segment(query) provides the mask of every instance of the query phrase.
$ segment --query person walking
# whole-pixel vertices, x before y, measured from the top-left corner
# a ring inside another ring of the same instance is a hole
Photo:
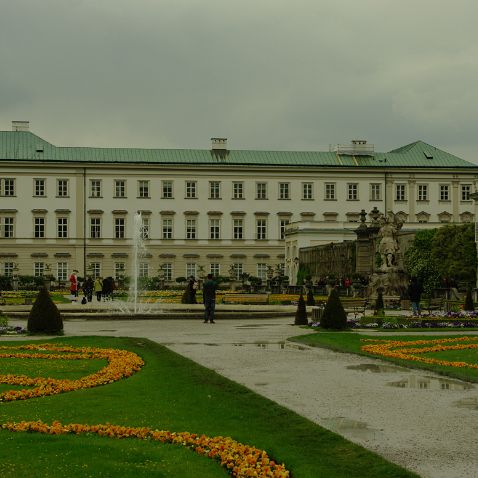
[[[70,284],[70,292],[72,299],[72,301],[76,301],[76,299],[78,296],[78,285],[79,287],[78,279],[78,275],[77,277],[78,272],[77,270],[73,270],[73,271],[69,278]]]
[[[203,285],[203,301],[205,309],[205,318],[204,323],[210,322],[211,323],[215,323],[214,319],[215,317],[215,306],[217,283],[213,279],[213,275],[208,273],[206,280]]]
[[[93,280],[88,276],[86,280],[85,280],[83,284],[83,289],[84,295],[86,298],[88,303],[92,301],[93,288],[94,288]]]
[[[416,277],[412,277],[408,288],[408,292],[411,303],[412,309],[412,313],[414,316],[421,315],[420,303],[421,297],[423,290],[422,286]]]
[[[94,282],[94,291],[96,295],[97,301],[101,301],[103,286],[103,282],[101,277],[96,277],[96,278]]]

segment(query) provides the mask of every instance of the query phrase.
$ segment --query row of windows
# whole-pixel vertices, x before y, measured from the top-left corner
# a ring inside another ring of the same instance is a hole
[[[7,238],[13,238],[15,229],[14,226],[15,217],[0,217],[0,237]],[[99,217],[89,217],[89,237],[96,239],[102,238],[102,219]],[[221,219],[209,219],[208,228],[208,239],[222,239],[222,234]],[[69,238],[69,218],[65,217],[58,217],[56,220],[56,230],[57,238]],[[255,239],[259,240],[268,239],[268,219],[256,219],[255,226]],[[113,222],[114,230],[114,238],[119,239],[126,239],[126,219],[122,217],[116,217]],[[34,217],[34,223],[33,238],[46,238],[46,222],[45,217]],[[232,228],[232,239],[246,239],[244,219],[233,219]],[[195,219],[186,219],[185,224],[185,239],[198,239],[198,221]],[[163,218],[161,226],[161,239],[173,239],[174,224],[172,218]],[[142,217],[141,235],[143,239],[150,239],[150,218]],[[279,219],[279,238],[284,239],[286,226],[290,221],[287,219]]]
[[[15,178],[0,178],[0,196],[15,196]],[[93,198],[101,198],[103,194],[102,179],[89,179],[89,195]],[[137,180],[137,198],[151,198],[151,182],[147,180]],[[115,179],[114,184],[114,198],[127,198],[127,179]],[[162,180],[161,185],[161,198],[166,199],[174,199],[174,180]],[[187,180],[185,184],[185,199],[198,199],[198,182]],[[324,187],[324,200],[337,200],[337,182],[325,182]],[[69,179],[57,179],[56,186],[56,197],[69,197]],[[33,193],[35,197],[46,197],[46,179],[33,179]],[[255,182],[255,199],[269,199],[268,182]],[[301,199],[306,200],[311,200],[315,198],[313,182],[301,182]],[[369,200],[378,201],[382,200],[382,183],[369,183]],[[245,183],[241,181],[232,182],[232,199],[245,199]],[[222,199],[221,181],[209,181],[209,199]],[[346,200],[359,200],[359,184],[354,182],[346,183]],[[291,199],[291,184],[287,182],[278,182],[278,199],[286,200]],[[407,201],[407,183],[395,184],[395,201]],[[429,184],[417,184],[417,201],[429,201]],[[442,183],[439,187],[439,201],[451,201],[451,185]],[[472,184],[461,184],[461,201],[469,201],[472,190]]]
[[[43,277],[47,273],[52,274],[60,281],[67,281],[69,276],[70,270],[68,262],[57,262],[55,271],[51,270],[50,265],[43,262],[33,262],[33,275],[36,277]],[[151,264],[144,262],[139,264],[139,277],[150,277],[159,275],[159,271],[152,270]],[[88,273],[92,278],[103,277],[101,262],[93,262],[88,265]],[[117,280],[123,279],[126,274],[126,263],[122,262],[115,262],[113,266],[114,272],[114,278]],[[173,281],[173,263],[162,263],[161,268],[162,278],[166,281]],[[255,273],[256,277],[266,280],[268,270],[270,265],[263,263],[257,263]],[[3,262],[3,275],[7,277],[13,277],[16,270],[16,264],[13,262]],[[198,263],[187,263],[184,271],[186,277],[194,276],[197,277],[199,268]],[[244,263],[233,263],[232,267],[236,279],[239,280],[244,272]],[[209,272],[216,276],[221,276],[221,263],[209,263]],[[283,270],[283,264],[280,265]]]

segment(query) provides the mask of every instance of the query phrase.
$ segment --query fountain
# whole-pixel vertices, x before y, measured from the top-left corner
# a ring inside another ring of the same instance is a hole
[[[141,290],[139,286],[140,264],[141,260],[145,258],[147,253],[147,249],[145,239],[147,232],[144,226],[141,213],[137,212],[134,216],[133,221],[132,250],[131,279],[127,301],[117,300],[113,302],[115,308],[122,313],[131,315],[146,314],[151,312],[151,305],[145,303],[140,301]]]

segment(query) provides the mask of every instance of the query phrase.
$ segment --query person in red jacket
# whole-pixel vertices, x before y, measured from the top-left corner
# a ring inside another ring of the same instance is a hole
[[[70,292],[73,297],[78,297],[78,275],[77,277],[78,272],[77,270],[73,270],[73,271],[69,278],[70,284]]]

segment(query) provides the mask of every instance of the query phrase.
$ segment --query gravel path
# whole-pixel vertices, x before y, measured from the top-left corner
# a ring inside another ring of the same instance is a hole
[[[66,321],[65,326],[67,335],[102,335],[147,337],[291,409],[317,423],[417,473],[424,478],[469,478],[478,476],[478,455],[476,451],[478,424],[478,387],[432,374],[396,367],[381,361],[322,349],[305,347],[285,342],[288,337],[310,332],[290,325],[291,319],[229,320],[210,325],[197,321]]]

